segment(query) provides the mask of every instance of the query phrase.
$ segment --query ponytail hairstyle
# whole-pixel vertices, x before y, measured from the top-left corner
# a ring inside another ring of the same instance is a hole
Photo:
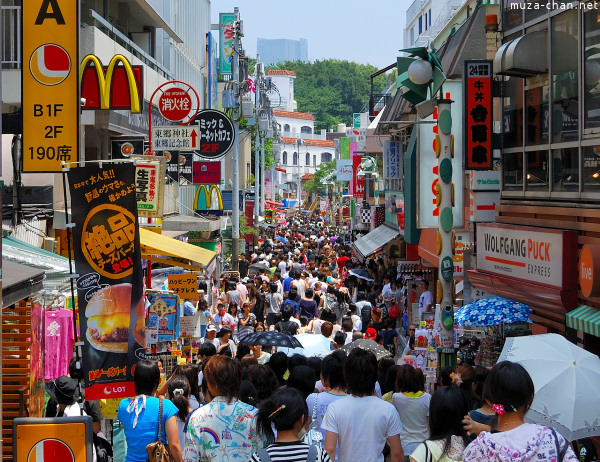
[[[189,412],[189,405],[190,385],[188,379],[183,375],[174,375],[168,383],[168,394],[171,400],[178,410],[177,414],[181,421],[185,421]]]
[[[265,436],[269,444],[273,442],[275,437],[272,426],[279,432],[293,429],[294,425],[304,416],[305,422],[308,416],[308,411],[306,403],[299,391],[293,388],[280,388],[269,398],[260,403],[257,418],[257,432]]]

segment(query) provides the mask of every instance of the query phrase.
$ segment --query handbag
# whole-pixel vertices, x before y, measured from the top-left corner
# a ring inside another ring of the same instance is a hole
[[[311,418],[311,423],[309,428],[306,434],[303,438],[303,442],[311,446],[316,446],[320,449],[322,449],[323,441],[323,436],[321,432],[317,429],[316,418],[317,420],[317,398],[319,394],[315,393]]]
[[[148,454],[148,462],[174,462],[173,456],[171,454],[167,446],[162,443],[161,438],[162,423],[163,409],[163,398],[159,398],[159,411],[158,428],[157,432],[156,441],[147,445],[146,450]]]

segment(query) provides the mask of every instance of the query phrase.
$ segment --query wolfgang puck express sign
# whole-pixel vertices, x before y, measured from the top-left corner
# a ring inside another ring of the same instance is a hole
[[[577,238],[576,232],[529,227],[491,224],[479,224],[477,228],[477,266],[478,270],[564,289],[572,288],[577,282],[574,275],[576,274]]]
[[[94,165],[71,169],[68,174],[71,197],[72,221],[76,224],[73,232],[81,331],[84,343],[83,360],[87,399],[115,398],[135,395],[134,390],[132,368],[145,352],[145,325],[142,274],[138,225],[135,179],[135,167],[133,163]]]

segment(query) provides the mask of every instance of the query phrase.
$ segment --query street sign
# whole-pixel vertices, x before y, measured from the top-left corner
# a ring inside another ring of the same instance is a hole
[[[78,40],[79,22],[79,2],[63,0],[54,0],[53,2],[29,1],[22,3],[22,46],[23,68],[21,75],[23,126],[23,172],[56,172],[62,169],[61,162],[78,162],[80,101],[79,92]]]
[[[190,112],[192,108],[192,99],[188,91],[182,88],[172,87],[174,88],[169,88],[162,93],[159,99],[159,110],[163,117],[170,121],[177,122],[183,120]]]
[[[199,145],[199,131],[197,126],[172,126],[152,126],[152,143],[151,150],[154,151],[181,150],[185,150],[189,151],[198,149]]]
[[[223,157],[229,151],[233,145],[235,136],[234,127],[232,122],[227,115],[222,112],[211,109],[206,109],[199,112],[194,120],[199,125],[200,133],[200,148],[195,148],[197,153],[203,158],[216,159]]]

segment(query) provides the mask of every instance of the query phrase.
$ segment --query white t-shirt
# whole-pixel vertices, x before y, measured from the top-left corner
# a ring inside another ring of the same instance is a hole
[[[392,397],[392,403],[396,409],[401,419],[403,426],[401,436],[403,451],[409,456],[420,443],[429,438],[428,416],[431,397],[429,393],[424,393],[418,397],[414,398],[410,398],[402,393],[394,393]]]
[[[329,405],[321,426],[325,430],[338,434],[338,462],[355,462],[359,454],[361,462],[383,462],[384,458],[382,452],[387,438],[401,433],[402,429],[401,421],[395,408],[388,403],[374,396],[358,397],[350,395],[333,402]]]
[[[313,414],[314,398],[317,397],[316,419],[315,420],[317,429],[321,431],[324,440],[327,432],[321,428],[322,423],[329,405],[337,400],[345,397],[347,395],[337,395],[327,392],[320,393],[311,393],[306,400],[309,415],[312,419]]]
[[[352,315],[351,317],[353,324],[353,331],[361,331],[362,329],[362,320],[360,316],[355,314],[356,315]]]
[[[425,308],[428,304],[433,306],[433,297],[432,293],[428,290],[427,290],[420,295],[419,302],[419,314],[421,315],[425,312]]]

